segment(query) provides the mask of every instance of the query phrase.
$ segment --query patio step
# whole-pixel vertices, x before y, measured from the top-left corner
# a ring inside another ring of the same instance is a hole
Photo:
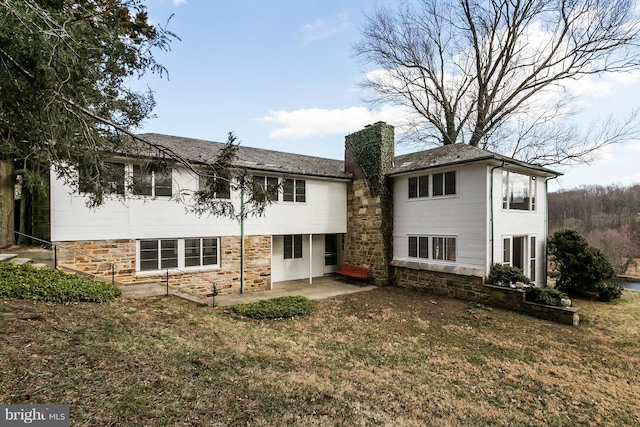
[[[6,262],[11,260],[17,257],[17,254],[13,254],[3,253],[5,254],[0,254],[0,262]]]
[[[14,258],[9,261],[14,264],[21,265],[26,264],[33,263],[33,260],[29,258]]]

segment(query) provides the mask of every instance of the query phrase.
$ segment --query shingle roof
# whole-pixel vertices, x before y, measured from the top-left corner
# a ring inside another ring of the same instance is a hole
[[[487,161],[493,161],[502,162],[523,167],[529,169],[536,170],[545,174],[554,175],[560,175],[562,174],[540,166],[527,163],[494,153],[466,144],[451,144],[432,149],[398,156],[394,158],[394,168],[390,175],[395,175],[410,172],[433,168],[474,162]]]
[[[252,170],[297,175],[303,175],[332,178],[349,179],[351,175],[344,173],[344,161],[242,146],[238,150],[238,155],[235,163],[240,167],[245,167]],[[534,170],[550,175],[562,175],[560,173],[535,165],[520,161],[465,144],[452,144],[428,150],[397,156],[394,160],[394,167],[390,175],[399,174],[466,163],[485,161],[502,162]],[[138,135],[153,143],[164,146],[172,150],[189,161],[206,163],[214,159],[225,144],[198,139],[150,133]]]
[[[305,175],[332,178],[350,179],[350,175],[344,174],[344,161],[309,156],[263,149],[248,147],[240,145],[235,163],[238,167],[245,167],[252,170],[298,175]],[[190,161],[197,162],[207,162],[213,160],[225,144],[197,139],[150,133],[138,135],[150,142],[164,146]]]

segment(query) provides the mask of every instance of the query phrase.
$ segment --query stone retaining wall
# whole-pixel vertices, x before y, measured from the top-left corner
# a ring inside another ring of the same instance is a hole
[[[124,285],[137,283],[160,282],[166,280],[166,273],[154,274],[140,273],[136,274],[136,241],[127,239],[113,240],[62,242],[54,242],[58,247],[58,265],[85,274],[111,280],[111,263],[114,263],[115,280]],[[212,293],[212,284],[216,283],[219,294],[231,294],[240,292],[240,237],[221,237],[221,267],[214,269],[188,270],[184,272],[170,272],[169,279],[170,286],[192,293],[206,295]],[[262,236],[245,236],[245,272],[244,276],[245,292],[271,289],[271,235]]]
[[[525,291],[517,289],[486,285],[482,276],[476,275],[480,272],[469,271],[474,274],[457,274],[445,271],[434,271],[421,268],[420,263],[408,263],[394,260],[392,274],[395,284],[401,287],[422,289],[434,294],[485,304],[493,307],[502,308],[527,314],[531,316],[564,324],[577,326],[579,322],[578,308],[572,307],[559,307],[542,305],[525,301]]]

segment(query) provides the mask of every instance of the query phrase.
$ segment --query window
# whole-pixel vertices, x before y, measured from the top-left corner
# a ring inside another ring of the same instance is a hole
[[[535,210],[535,206],[536,182],[535,177],[530,176],[507,171],[503,171],[503,209],[518,210]]]
[[[212,191],[215,198],[222,199],[230,199],[230,179],[223,177],[217,177],[198,176],[198,191],[206,191],[210,189],[207,187],[213,186]]]
[[[410,236],[409,239],[409,257],[416,257],[428,259],[429,257],[429,244],[428,246],[429,239],[428,237]]]
[[[283,184],[283,201],[296,202],[306,202],[306,184],[305,180],[289,179],[284,179]]]
[[[215,266],[219,265],[219,238],[187,238],[185,239],[148,239],[139,241],[139,271],[154,271],[175,268],[183,268],[207,266]]]
[[[409,198],[424,197],[429,197],[429,175],[424,175],[422,176],[409,178]]]
[[[408,236],[408,256],[414,258],[418,258],[449,261],[456,261],[456,237],[439,237],[417,236]],[[432,240],[431,249],[429,246],[429,241]]]
[[[262,192],[269,197],[271,201],[279,201],[278,186],[278,177],[266,177],[257,175],[253,177],[254,192]]]
[[[452,261],[456,261],[456,238],[448,237],[433,237],[433,259],[439,260]]]
[[[303,258],[302,243],[302,235],[284,235],[284,259],[299,258]]]
[[[530,238],[530,273],[529,278],[533,281],[535,282],[536,278],[536,237],[532,236]]]
[[[124,163],[109,162],[105,162],[103,172],[104,176],[100,176],[99,172],[95,168],[92,172],[84,171],[80,171],[79,176],[79,191],[85,193],[95,191],[99,182],[104,183],[104,193],[109,194],[124,194],[125,184],[125,167]]]
[[[133,194],[137,195],[157,197],[162,196],[172,196],[172,180],[171,169],[165,172],[158,171],[154,172],[149,170],[142,166],[138,165],[133,165],[133,185],[132,190]]]
[[[432,178],[433,190],[432,192],[433,196],[437,196],[456,195],[456,172],[454,171],[449,172],[433,174]]]
[[[456,174],[455,170],[450,172],[438,173],[430,175],[424,175],[416,177],[410,177],[408,181],[408,198],[420,198],[429,197],[429,188],[430,180],[432,189],[431,194],[432,197],[455,195],[457,194],[456,185]]]
[[[178,240],[174,239],[165,239],[155,240],[140,240],[140,271],[158,270],[178,267]]]
[[[196,238],[194,239],[185,239],[185,252],[184,250],[185,267],[216,265],[218,264],[218,240],[214,238]]]
[[[535,236],[509,236],[503,238],[503,265],[507,265],[519,268],[523,273],[533,281],[536,281],[536,260],[537,250],[536,248],[537,240]]]

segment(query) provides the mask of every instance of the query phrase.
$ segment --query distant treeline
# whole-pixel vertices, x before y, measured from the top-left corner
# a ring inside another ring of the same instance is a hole
[[[586,237],[592,245],[598,248],[607,256],[620,272],[624,271],[631,258],[640,256],[640,183],[629,187],[613,185],[609,186],[586,186],[571,190],[563,190],[553,193],[549,193],[549,233],[551,234],[557,230],[567,228],[576,230]]]

